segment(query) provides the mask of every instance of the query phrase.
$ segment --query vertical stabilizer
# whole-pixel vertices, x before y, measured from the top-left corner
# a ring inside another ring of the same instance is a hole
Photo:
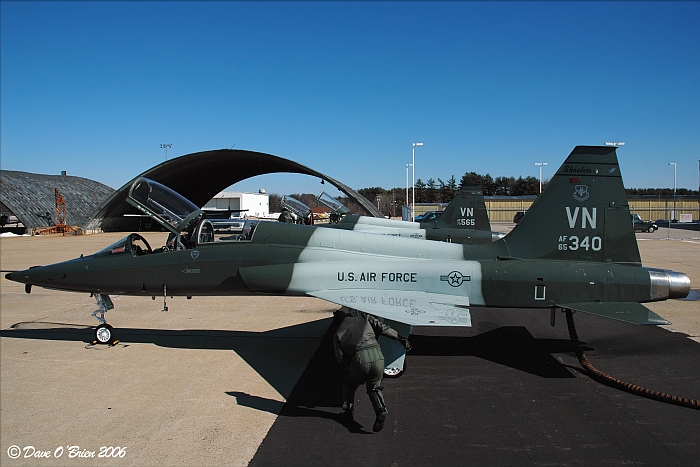
[[[486,208],[482,190],[480,186],[477,185],[473,186],[465,186],[458,192],[442,214],[434,223],[436,228],[452,228],[468,230],[478,230],[491,232],[491,228]],[[421,225],[422,229],[427,226]]]
[[[513,231],[503,239],[511,257],[534,259],[533,258],[641,264],[641,260],[629,213],[629,208],[619,167],[615,147],[578,146],[571,153]]]

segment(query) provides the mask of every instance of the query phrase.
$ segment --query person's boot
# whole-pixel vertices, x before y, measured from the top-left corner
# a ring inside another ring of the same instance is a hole
[[[341,421],[345,423],[350,423],[354,422],[354,404],[350,403],[344,402],[342,407],[344,411],[340,415]]]
[[[374,432],[378,432],[382,430],[385,422],[388,411],[384,410],[385,411],[378,412],[377,415],[375,422],[373,426],[373,430]]]
[[[350,423],[354,422],[354,417],[353,410],[351,409],[345,409],[340,415],[342,422],[346,423]]]

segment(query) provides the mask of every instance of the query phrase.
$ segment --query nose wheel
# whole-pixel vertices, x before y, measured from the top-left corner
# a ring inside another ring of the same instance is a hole
[[[98,326],[95,331],[95,339],[98,343],[105,344],[113,344],[115,341],[114,336],[114,332],[113,327],[108,324],[104,323]]]
[[[104,313],[114,308],[112,301],[108,295],[95,293],[94,295],[98,308],[92,314],[100,323],[95,330],[95,342],[102,344],[106,344],[113,345],[117,342],[114,337],[114,328],[105,322]]]

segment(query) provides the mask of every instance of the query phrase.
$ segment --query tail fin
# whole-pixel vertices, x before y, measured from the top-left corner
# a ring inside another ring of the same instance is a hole
[[[578,146],[572,152],[513,231],[503,239],[511,257],[623,263],[641,265],[641,259],[631,221],[628,203],[618,163],[615,147]]]
[[[482,190],[480,186],[476,185],[474,186],[465,186],[456,194],[445,210],[435,222],[435,226],[439,228],[455,228],[467,230],[478,230],[491,232],[491,228],[485,204]]]

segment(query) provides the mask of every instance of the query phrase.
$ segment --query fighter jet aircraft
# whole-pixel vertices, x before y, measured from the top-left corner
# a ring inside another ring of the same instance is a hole
[[[346,214],[338,224],[329,225],[331,227],[363,232],[419,239],[433,240],[465,244],[488,243],[503,237],[502,233],[492,232],[486,208],[482,190],[479,186],[465,186],[458,192],[442,214],[438,217],[425,222],[412,222]]]
[[[497,232],[492,232],[481,188],[477,186],[465,186],[460,190],[440,216],[433,216],[425,222],[410,222],[398,220],[349,214],[349,209],[323,191],[316,199],[332,210],[331,224],[319,224],[320,226],[369,233],[416,239],[444,241],[467,244],[486,243],[502,238],[504,234]],[[311,211],[309,207],[294,198],[285,195],[282,200],[282,205],[288,213],[298,219],[307,218]]]
[[[525,216],[507,236],[495,242],[473,245],[428,241],[295,224],[261,222],[241,235],[216,238],[212,226],[198,207],[163,185],[144,178],[137,179],[131,186],[127,201],[171,231],[167,245],[154,251],[136,232],[94,254],[59,263],[6,274],[7,279],[24,283],[28,293],[33,285],[54,289],[95,294],[99,308],[94,314],[102,323],[96,330],[96,339],[106,344],[114,339],[113,329],[104,322],[104,312],[113,307],[108,294],[180,296],[270,294],[312,296],[383,318],[402,335],[407,336],[413,326],[471,326],[471,313],[482,307],[536,308],[553,314],[555,309],[569,309],[640,324],[664,324],[668,323],[640,303],[686,297],[690,290],[690,279],[683,273],[642,267],[617,159],[615,147],[576,146]],[[401,346],[388,347],[385,342],[385,362],[390,372],[401,373],[405,354]]]

